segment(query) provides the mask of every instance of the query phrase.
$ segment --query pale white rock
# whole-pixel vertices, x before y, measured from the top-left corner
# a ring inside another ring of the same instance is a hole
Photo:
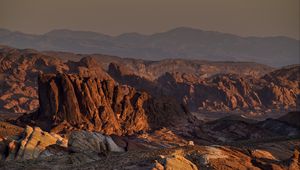
[[[56,134],[51,134],[47,132],[43,131],[38,127],[33,128],[27,125],[24,131],[23,136],[20,140],[16,141],[14,140],[10,142],[8,146],[9,150],[9,153],[6,159],[7,160],[11,160],[15,159],[19,160],[26,159],[31,159],[38,158],[42,152],[46,150],[48,146],[57,144],[63,147],[66,146],[67,141],[60,136]]]
[[[209,160],[220,159],[224,159],[229,157],[217,146],[205,146],[206,153],[202,155],[203,160],[203,164],[207,164],[211,161]]]
[[[68,142],[68,149],[74,152],[99,152],[97,153],[106,152],[124,152],[124,148],[122,148],[115,144],[111,137],[103,135],[103,134],[95,132],[83,131],[73,131],[70,136]]]

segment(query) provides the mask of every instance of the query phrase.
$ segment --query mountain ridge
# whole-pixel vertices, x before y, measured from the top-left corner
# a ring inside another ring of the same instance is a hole
[[[141,59],[160,60],[168,58],[179,58],[220,61],[224,60],[241,61],[253,61],[273,66],[277,66],[289,65],[295,63],[299,63],[299,47],[300,41],[292,38],[282,36],[262,37],[249,36],[245,37],[231,34],[214,31],[206,31],[199,29],[184,27],[179,27],[164,32],[151,34],[147,35],[134,32],[130,33],[125,33],[115,36],[88,31],[79,31],[64,29],[56,29],[40,35],[22,33],[17,31],[13,32],[6,29],[0,29],[0,44],[6,45],[18,48],[32,48],[44,51],[57,51],[81,53],[87,54],[98,53]]]
[[[167,29],[169,30],[153,33],[148,34],[136,32],[135,31],[131,32],[127,32],[113,35],[99,32],[95,31],[80,30],[63,28],[53,29],[44,33],[35,34],[33,33],[28,33],[16,30],[12,30],[4,28],[0,28],[0,32],[20,33],[33,36],[37,36],[44,35],[55,32],[65,32],[63,31],[72,32],[79,32],[90,33],[112,37],[117,37],[128,34],[134,35],[145,36],[149,36],[164,33],[178,31],[187,30],[194,31],[198,31],[212,33],[227,35],[231,35],[242,38],[283,38],[290,39],[294,40],[299,41],[300,39],[299,40],[295,38],[282,35],[268,36],[255,36],[251,35],[247,36],[238,35],[236,34],[218,31],[214,31],[201,29],[197,28],[181,26],[182,27],[176,27],[172,29]]]

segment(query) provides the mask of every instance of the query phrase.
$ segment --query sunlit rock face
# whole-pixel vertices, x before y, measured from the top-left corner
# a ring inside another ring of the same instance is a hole
[[[3,146],[6,151],[1,152],[2,158],[2,160],[18,160],[35,159],[40,157],[52,155],[50,150],[48,150],[50,146],[56,145],[61,148],[59,152],[61,152],[65,149],[62,148],[67,148],[67,143],[68,143],[67,139],[62,138],[60,135],[43,131],[38,127],[33,128],[29,126],[26,126],[23,133],[19,137],[21,138],[17,139],[14,139],[6,138],[1,142],[3,142]]]
[[[39,86],[39,91],[38,89],[40,107],[38,111],[32,114],[21,117],[18,121],[25,122],[31,119],[41,128],[49,131],[58,132],[70,131],[70,129],[82,129],[98,131],[108,135],[112,134],[123,135],[136,133],[142,131],[146,131],[152,128],[160,127],[163,123],[164,127],[177,122],[173,119],[184,120],[187,116],[179,104],[171,102],[172,100],[162,98],[158,99],[153,98],[145,92],[140,92],[129,86],[116,84],[113,80],[103,80],[93,77],[83,77],[79,75],[56,74],[45,74],[39,76],[38,82]]]

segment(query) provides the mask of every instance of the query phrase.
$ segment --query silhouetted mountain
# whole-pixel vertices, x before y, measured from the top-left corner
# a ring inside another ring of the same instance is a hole
[[[150,35],[144,35],[136,33],[127,33],[116,36],[111,36],[94,32],[63,30],[54,30],[42,35],[36,35],[26,34],[19,32],[14,32],[4,29],[0,29],[0,44],[7,45],[19,48],[32,48],[40,50],[48,50],[63,51],[81,53],[98,53],[128,57],[157,60],[169,58],[183,58],[207,60],[253,61],[266,64],[273,66],[280,66],[299,63],[299,40],[285,37],[241,37],[236,35],[210,31],[206,31],[184,27],[180,27],[169,31]]]

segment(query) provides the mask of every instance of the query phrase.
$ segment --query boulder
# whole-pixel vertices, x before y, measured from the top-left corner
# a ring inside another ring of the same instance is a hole
[[[155,163],[153,168],[151,169],[154,170],[184,170],[198,170],[197,166],[193,163],[182,156],[178,155],[174,155],[170,156],[166,156],[168,157],[162,156],[161,155],[161,159]]]
[[[73,152],[94,152],[99,153],[118,152],[125,152],[124,148],[122,148],[115,144],[111,137],[96,132],[82,131],[73,131],[70,136],[68,142],[68,149]]]
[[[251,156],[256,158],[259,159],[265,159],[274,160],[278,160],[269,152],[264,150],[256,149],[251,152]]]

